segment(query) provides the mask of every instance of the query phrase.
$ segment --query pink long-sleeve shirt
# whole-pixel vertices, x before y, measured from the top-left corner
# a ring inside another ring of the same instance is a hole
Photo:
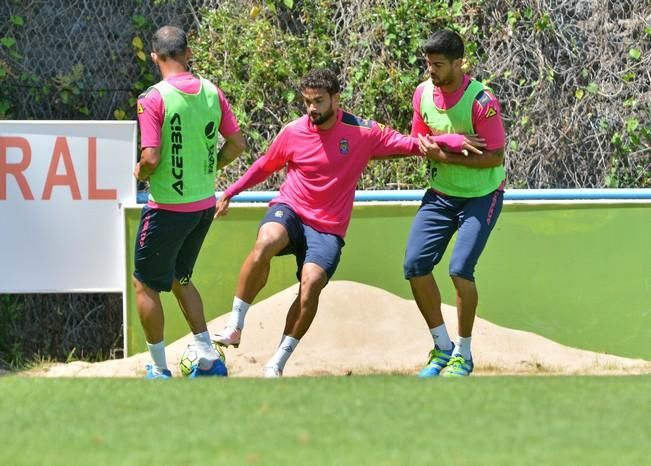
[[[306,115],[285,126],[275,139],[265,154],[258,159],[241,178],[227,189],[225,194],[231,197],[265,180],[274,172],[287,166],[287,175],[279,190],[279,195],[270,201],[270,205],[281,203],[289,205],[305,223],[318,231],[344,237],[350,221],[356,185],[370,158],[394,155],[419,155],[418,139],[400,133],[374,121],[362,119],[338,109],[336,123],[329,129],[321,130],[312,124]]]

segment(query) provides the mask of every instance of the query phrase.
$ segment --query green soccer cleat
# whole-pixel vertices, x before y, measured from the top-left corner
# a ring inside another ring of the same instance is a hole
[[[474,365],[472,358],[472,356],[469,360],[465,360],[461,355],[457,354],[451,357],[442,374],[443,377],[462,377],[469,376],[472,371],[473,371]]]

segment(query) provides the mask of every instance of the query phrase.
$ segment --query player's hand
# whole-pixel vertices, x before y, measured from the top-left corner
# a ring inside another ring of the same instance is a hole
[[[461,152],[463,155],[467,156],[471,154],[482,155],[482,149],[486,147],[485,140],[474,134],[472,135],[467,135],[464,137],[463,148]]]
[[[219,217],[224,216],[228,214],[228,209],[230,201],[230,197],[223,194],[216,204],[216,211],[214,217],[215,220]]]
[[[444,157],[441,149],[437,143],[432,140],[429,136],[423,136],[419,134],[418,136],[419,144],[419,149],[422,155],[432,160],[437,161],[442,161]]]
[[[141,167],[140,163],[136,163],[134,170],[133,175],[137,180],[143,182],[148,181],[149,177],[144,177],[146,178],[141,177],[140,169]]]

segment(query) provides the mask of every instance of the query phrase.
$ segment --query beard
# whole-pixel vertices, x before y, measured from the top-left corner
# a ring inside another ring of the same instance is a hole
[[[451,84],[453,81],[453,77],[449,75],[445,77],[435,77],[431,75],[430,76],[431,80],[434,85],[438,87],[445,86]]]
[[[311,123],[315,125],[319,125],[324,123],[330,119],[334,114],[334,110],[333,110],[332,106],[324,113],[310,113],[309,116]]]

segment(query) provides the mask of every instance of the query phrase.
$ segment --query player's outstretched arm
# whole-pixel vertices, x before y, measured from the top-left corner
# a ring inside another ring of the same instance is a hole
[[[264,181],[274,172],[281,168],[283,165],[275,166],[269,163],[269,152],[255,161],[249,168],[246,173],[230,186],[226,190],[216,204],[216,211],[214,219],[227,214],[230,199],[243,191],[252,187]]]
[[[273,173],[279,170],[285,166],[287,162],[287,154],[285,150],[285,127],[274,140],[266,153],[255,161],[249,168],[243,176],[230,186],[226,190],[216,205],[215,219],[228,213],[228,206],[230,199],[243,191],[252,187],[264,181]]]
[[[216,203],[216,211],[214,217],[215,219],[221,216],[227,215],[231,197],[224,193]]]
[[[502,149],[487,151],[482,151],[478,154],[476,153],[465,155],[462,153],[453,153],[444,151],[431,137],[419,136],[419,147],[422,154],[427,157],[438,162],[445,163],[462,165],[477,168],[490,168],[498,166],[502,164],[504,160],[504,154]]]
[[[371,140],[373,145],[370,158],[374,160],[386,160],[399,158],[407,156],[421,156],[422,154],[419,150],[417,138],[403,134],[387,126],[373,122]]]
[[[456,134],[443,134],[441,135],[433,136],[431,139],[438,144],[438,146],[447,151],[452,152],[460,153],[466,156],[473,154],[482,155],[482,149],[486,147],[485,140],[482,138],[474,134],[470,135]]]

